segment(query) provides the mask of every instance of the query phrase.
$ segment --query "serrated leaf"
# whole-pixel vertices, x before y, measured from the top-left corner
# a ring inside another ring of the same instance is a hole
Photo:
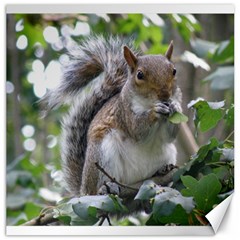
[[[193,196],[194,199],[196,203],[198,209],[206,213],[207,213],[212,209],[214,204],[218,203],[217,196],[217,195],[221,190],[221,184],[217,178],[215,174],[210,174],[208,175],[203,177],[198,181],[194,178],[190,176],[182,176],[181,179],[183,183],[186,188],[181,191],[184,196]]]
[[[175,209],[177,205],[181,205],[187,213],[189,213],[193,210],[194,206],[193,198],[191,197],[185,197],[178,191],[174,189],[167,187],[161,187],[160,192],[155,196],[153,206],[153,216],[157,218],[163,216],[168,216],[172,214]]]
[[[147,200],[153,198],[156,194],[157,191],[159,191],[160,187],[152,181],[150,180],[146,180],[148,181],[144,181],[144,182],[141,186],[137,194],[134,199],[137,200],[135,199],[143,200]]]
[[[222,116],[222,111],[220,108],[223,106],[224,102],[217,102],[213,103],[213,102],[208,103],[208,102],[200,98],[199,99],[191,101],[188,105],[189,109],[191,107],[195,109],[196,110],[195,113],[194,121],[195,125],[199,128],[200,131],[205,132],[211,129],[216,126],[218,122],[222,119],[223,115]]]
[[[182,122],[186,122],[188,121],[188,117],[182,113],[176,112],[168,118],[169,121],[175,124],[178,124]]]

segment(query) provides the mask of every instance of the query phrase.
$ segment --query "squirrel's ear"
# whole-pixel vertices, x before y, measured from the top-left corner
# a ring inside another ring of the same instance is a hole
[[[124,46],[123,51],[124,49],[124,57],[129,66],[130,66],[131,70],[133,70],[136,66],[137,62],[137,58],[136,57],[127,46]]]
[[[172,52],[173,54],[173,39],[170,43],[166,52],[165,55],[169,61],[170,59],[171,61]]]

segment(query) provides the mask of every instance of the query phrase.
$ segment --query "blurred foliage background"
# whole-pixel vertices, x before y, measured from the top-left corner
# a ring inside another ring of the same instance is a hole
[[[62,178],[60,164],[59,144],[61,119],[66,109],[61,109],[50,114],[45,119],[41,118],[41,111],[38,101],[48,90],[56,86],[61,78],[61,70],[68,61],[67,50],[79,41],[92,33],[107,35],[111,34],[134,39],[136,46],[146,53],[157,54],[165,52],[170,40],[174,41],[173,61],[176,65],[178,83],[183,93],[183,109],[185,114],[189,116],[188,125],[195,137],[195,141],[199,145],[206,143],[210,137],[214,136],[221,140],[225,139],[233,130],[233,121],[227,125],[220,122],[214,129],[196,135],[194,126],[193,113],[187,106],[191,100],[201,97],[212,102],[224,100],[227,108],[234,102],[233,90],[234,86],[234,16],[222,14],[159,14],[54,14],[7,14],[7,77],[6,86],[7,110],[7,225],[15,225],[24,222],[39,214],[43,207],[54,205],[60,199],[64,192],[61,186]],[[180,136],[178,140],[179,158],[179,165],[189,159],[188,143],[182,142]]]

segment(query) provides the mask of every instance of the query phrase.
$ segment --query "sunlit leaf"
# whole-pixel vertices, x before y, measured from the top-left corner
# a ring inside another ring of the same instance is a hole
[[[182,113],[178,112],[176,112],[168,118],[169,121],[175,124],[178,124],[182,122],[186,122],[188,121],[188,117]]]
[[[186,51],[181,55],[181,59],[182,61],[192,63],[195,68],[200,67],[205,70],[208,71],[210,70],[210,66],[208,64],[205,60],[198,57],[194,54],[192,52]]]

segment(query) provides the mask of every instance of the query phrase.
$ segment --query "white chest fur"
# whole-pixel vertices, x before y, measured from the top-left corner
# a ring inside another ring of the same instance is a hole
[[[139,142],[135,142],[131,139],[127,138],[119,131],[114,129],[104,137],[101,147],[102,153],[102,158],[101,164],[103,168],[119,181],[126,184],[131,184],[150,177],[160,169],[167,164],[176,164],[176,149],[173,143],[167,143],[162,141],[161,135],[160,131],[161,131],[165,128],[162,125],[160,129],[158,125],[155,125],[152,130],[148,137],[143,141]]]

